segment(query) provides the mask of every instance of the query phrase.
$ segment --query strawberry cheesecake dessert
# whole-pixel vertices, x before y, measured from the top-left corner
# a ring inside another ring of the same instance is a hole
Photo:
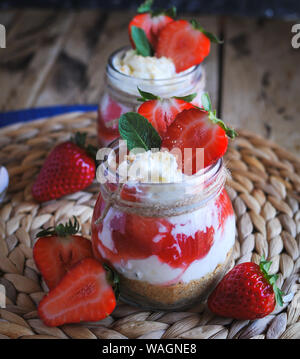
[[[98,137],[101,145],[105,146],[119,136],[118,125],[118,120],[121,115],[130,111],[136,111],[139,104],[137,100],[138,92],[137,88],[154,93],[163,98],[174,96],[182,97],[194,92],[199,94],[192,102],[197,105],[201,105],[201,95],[204,91],[205,83],[205,72],[201,63],[209,55],[211,42],[221,43],[216,37],[202,28],[196,20],[175,20],[176,9],[172,8],[168,10],[152,10],[153,0],[148,0],[138,8],[137,13],[130,22],[128,28],[129,38],[131,45],[117,50],[110,56],[107,64],[105,77],[106,85],[100,100],[98,114]]]
[[[227,149],[228,139],[235,137],[235,131],[229,128],[219,119],[211,108],[211,104],[207,93],[202,96],[203,108],[196,107],[182,99],[174,98],[161,100],[159,96],[140,91],[144,102],[137,113],[127,112],[120,117],[118,127],[122,140],[126,140],[126,148],[124,152],[124,143],[118,139],[110,145],[110,151],[98,168],[97,177],[101,184],[99,196],[95,206],[92,222],[92,240],[94,256],[114,269],[119,274],[121,297],[124,301],[151,309],[171,310],[184,308],[199,300],[204,300],[217,284],[231,263],[231,254],[235,239],[235,218],[231,203],[224,186],[227,174],[222,158]],[[169,111],[167,117],[164,112],[165,108],[171,108],[171,104],[177,111]]]

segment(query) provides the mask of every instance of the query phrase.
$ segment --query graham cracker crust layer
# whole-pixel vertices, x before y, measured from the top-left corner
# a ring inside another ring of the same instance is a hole
[[[191,281],[187,283],[178,283],[170,286],[156,285],[141,281],[126,278],[120,274],[120,279],[121,299],[128,303],[138,305],[144,308],[165,310],[170,309],[174,310],[192,305],[193,303],[205,300],[210,293],[221,279],[230,266],[232,257],[232,248],[228,253],[225,262],[217,266],[215,270],[199,279]]]

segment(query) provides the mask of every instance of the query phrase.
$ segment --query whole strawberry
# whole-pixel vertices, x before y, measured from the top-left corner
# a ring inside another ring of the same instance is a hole
[[[252,320],[264,317],[271,313],[275,309],[276,302],[282,306],[282,291],[275,285],[278,275],[269,275],[268,271],[272,262],[265,261],[263,257],[259,265],[252,262],[241,263],[228,272],[208,298],[208,308],[214,313],[220,316],[233,318],[243,320]]]
[[[93,181],[95,176],[95,161],[92,157],[92,151],[96,150],[91,146],[85,147],[85,143],[86,133],[76,133],[74,140],[65,142],[60,144],[55,147],[46,159],[41,170],[34,183],[32,189],[32,194],[35,200],[39,202],[43,202],[59,198],[67,194],[73,193],[83,189],[90,185]]]

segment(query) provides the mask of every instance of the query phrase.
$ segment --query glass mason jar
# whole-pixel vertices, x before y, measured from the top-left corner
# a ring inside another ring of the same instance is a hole
[[[92,238],[93,250],[96,258],[109,265],[119,274],[120,282],[121,299],[130,304],[138,305],[151,310],[175,310],[182,309],[206,299],[231,264],[231,256],[235,239],[235,218],[231,202],[224,187],[227,172],[221,158],[217,163],[204,169],[192,176],[184,176],[183,181],[171,183],[121,183],[111,180],[118,178],[113,170],[109,169],[106,162],[102,162],[98,168],[108,181],[100,185],[100,192],[94,210],[92,221]],[[118,157],[118,140],[109,145]]]
[[[193,101],[194,104],[199,105],[199,101],[204,90],[205,82],[205,72],[203,66],[199,65],[191,68],[169,79],[141,79],[123,73],[118,70],[115,65],[115,59],[123,56],[130,47],[125,47],[116,51],[110,56],[106,67],[105,82],[104,90],[100,99],[98,113],[98,137],[100,146],[106,146],[119,136],[118,127],[118,119],[123,113],[131,111],[136,111],[137,107],[141,104],[137,99],[140,95],[138,91],[138,87],[144,91],[150,92],[161,97],[184,96],[193,93],[197,93],[197,97]]]

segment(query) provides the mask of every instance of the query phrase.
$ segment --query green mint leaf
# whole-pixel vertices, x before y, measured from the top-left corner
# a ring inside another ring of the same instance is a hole
[[[153,94],[149,92],[143,91],[138,87],[138,90],[141,96],[141,98],[139,98],[136,100],[144,102],[150,100],[160,100],[160,97]]]
[[[133,41],[135,45],[137,54],[146,57],[148,56],[152,56],[153,52],[152,48],[143,29],[140,28],[135,26],[132,26],[131,31],[131,36]]]
[[[144,13],[151,12],[151,9],[153,4],[153,0],[147,0],[139,6],[137,10],[137,13]]]
[[[217,36],[205,30],[197,21],[193,19],[190,22],[195,29],[200,31],[206,36],[213,42],[218,44],[222,44],[224,42],[217,37]]]
[[[174,96],[173,98],[185,101],[185,102],[189,102],[193,101],[193,100],[197,95],[197,93],[192,93],[192,94],[180,97]]]
[[[120,135],[123,139],[127,141],[127,147],[129,151],[135,148],[142,148],[147,151],[153,148],[161,148],[161,139],[158,133],[148,120],[140,114],[133,112],[129,112],[122,115],[119,120],[119,129]]]
[[[203,93],[203,95],[201,97],[202,107],[203,105],[204,110],[208,112],[212,111],[212,107],[210,98],[208,93]]]

